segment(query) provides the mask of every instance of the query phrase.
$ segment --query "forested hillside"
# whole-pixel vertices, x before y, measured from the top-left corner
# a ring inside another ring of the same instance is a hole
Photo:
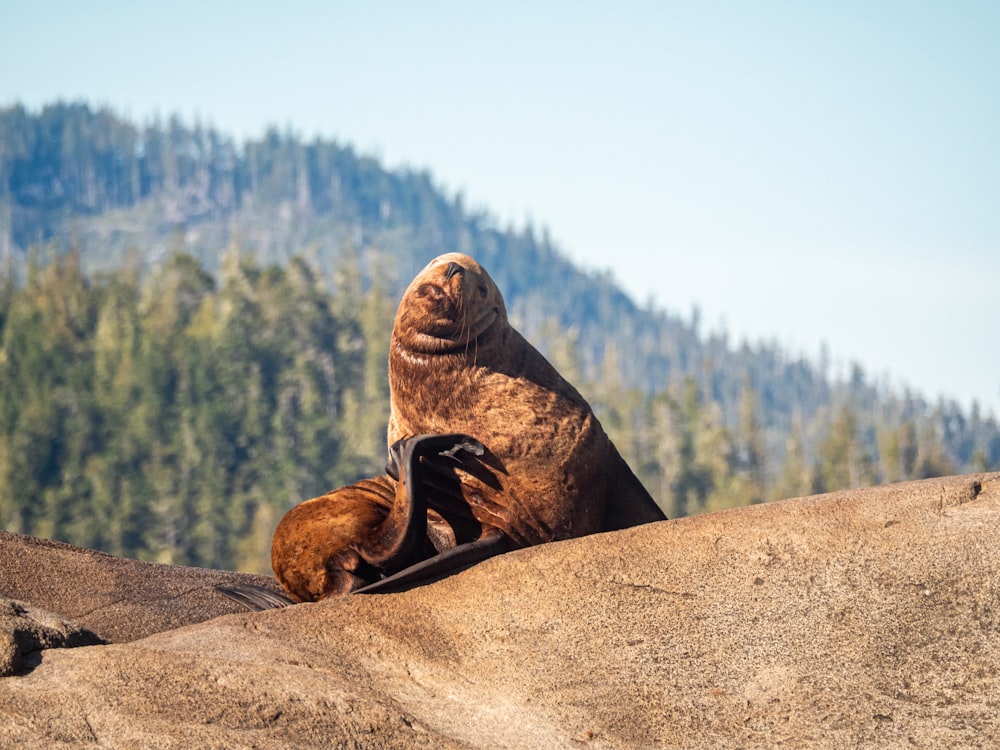
[[[341,144],[275,132],[240,145],[216,131],[172,121],[139,126],[81,104],[58,104],[35,114],[14,106],[0,113],[0,526],[148,559],[266,571],[270,530],[290,504],[381,469],[387,408],[386,351],[397,295],[416,270],[438,253],[455,249],[476,256],[499,282],[515,323],[591,400],[616,442],[650,489],[672,515],[842,487],[964,471],[1000,468],[1000,430],[994,417],[875,385],[856,367],[846,381],[832,381],[824,365],[789,356],[774,345],[733,345],[723,334],[703,335],[693,318],[637,306],[608,277],[580,272],[533,228],[504,228],[437,189],[427,173],[392,172]]]

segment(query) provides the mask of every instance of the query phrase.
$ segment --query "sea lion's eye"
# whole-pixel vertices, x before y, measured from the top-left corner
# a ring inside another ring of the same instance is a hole
[[[485,285],[479,285],[478,289],[479,293],[482,298],[486,298],[487,294],[487,289]]]

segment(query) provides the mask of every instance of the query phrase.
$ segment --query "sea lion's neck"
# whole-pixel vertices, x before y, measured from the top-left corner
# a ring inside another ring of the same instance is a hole
[[[508,329],[496,331],[496,336],[482,336],[478,339],[451,349],[432,352],[415,350],[407,345],[409,340],[394,336],[390,344],[389,379],[393,409],[423,423],[421,418],[450,413],[454,409],[469,409],[477,399],[478,383],[494,369],[497,347],[502,347]],[[421,430],[425,431],[429,428],[422,425]]]

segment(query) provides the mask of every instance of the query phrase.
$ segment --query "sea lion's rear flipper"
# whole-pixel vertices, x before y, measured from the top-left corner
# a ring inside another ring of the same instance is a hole
[[[419,585],[429,583],[471,566],[481,561],[513,549],[515,545],[500,529],[488,529],[478,540],[457,546],[444,552],[415,564],[385,578],[355,590],[350,593],[391,593],[401,591]]]
[[[610,465],[617,468],[617,478],[612,485],[604,518],[603,531],[617,530],[652,522],[666,520],[667,516],[651,496],[616,449],[612,448],[614,455]]]
[[[292,599],[271,589],[251,584],[233,584],[229,585],[218,585],[214,588],[220,593],[244,606],[250,611],[260,611],[285,607],[296,603]]]
[[[384,521],[366,543],[358,548],[358,552],[367,563],[391,574],[407,568],[416,557],[427,535],[427,488],[417,468],[421,458],[440,457],[452,459],[462,450],[478,456],[484,451],[481,443],[468,435],[458,434],[420,435],[398,441],[391,446],[387,472],[398,479],[393,505]]]

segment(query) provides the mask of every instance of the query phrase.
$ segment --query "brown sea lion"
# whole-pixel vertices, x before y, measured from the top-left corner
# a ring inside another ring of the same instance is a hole
[[[418,434],[461,433],[474,436],[486,449],[476,466],[459,468],[464,504],[453,504],[453,495],[428,495],[430,505],[452,523],[470,512],[485,536],[500,532],[516,546],[526,546],[661,520],[666,518],[610,441],[588,403],[523,336],[509,325],[502,295],[486,271],[473,258],[455,252],[437,257],[417,275],[404,294],[394,323],[389,360],[391,407],[388,437],[390,443]]]
[[[343,488],[305,502],[289,511],[275,532],[271,559],[277,577],[297,601],[315,600],[334,594],[393,590],[442,575],[509,549],[663,520],[665,516],[618,453],[585,400],[508,322],[503,299],[493,280],[471,257],[450,253],[434,260],[415,278],[404,295],[395,320],[389,359],[391,411],[388,435],[390,458],[388,474]]]

